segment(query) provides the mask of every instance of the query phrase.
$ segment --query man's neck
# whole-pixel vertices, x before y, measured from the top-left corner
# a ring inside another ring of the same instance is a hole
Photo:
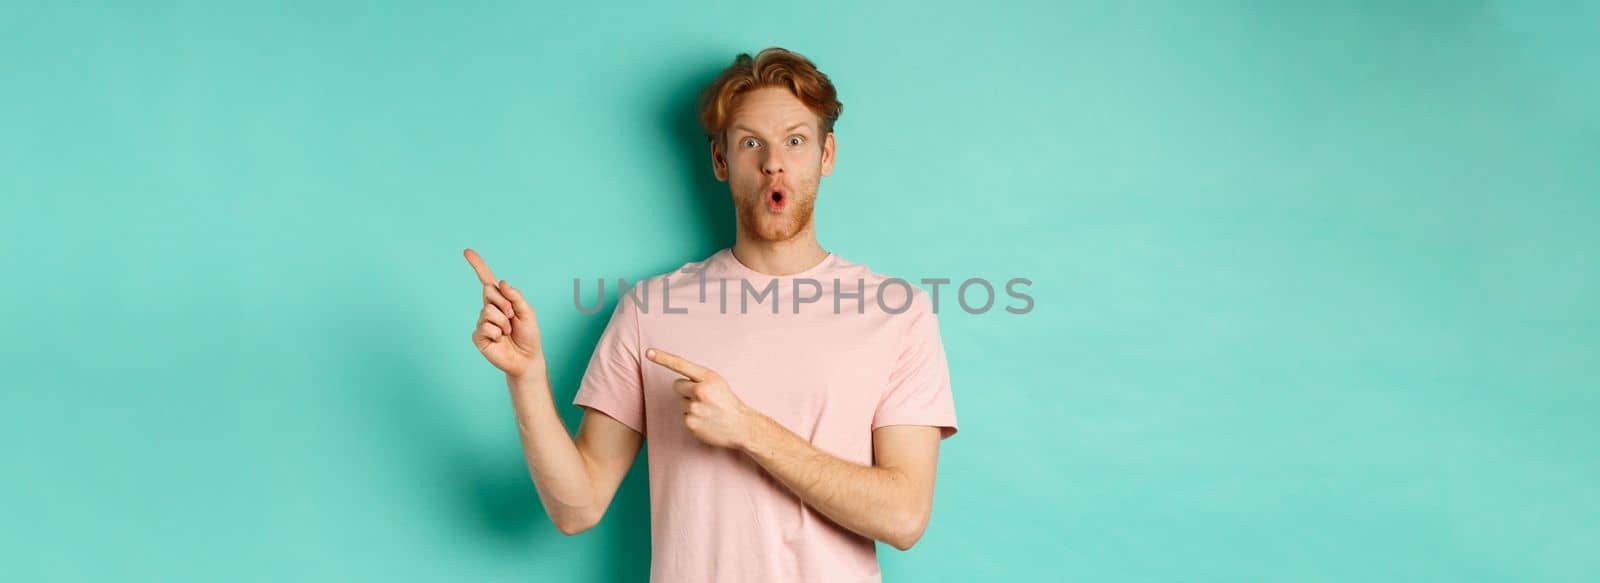
[[[735,259],[748,268],[759,273],[775,276],[789,275],[802,272],[816,266],[826,258],[829,253],[820,247],[813,232],[809,229],[792,239],[778,242],[758,240],[747,236],[742,232],[738,233],[732,251]]]

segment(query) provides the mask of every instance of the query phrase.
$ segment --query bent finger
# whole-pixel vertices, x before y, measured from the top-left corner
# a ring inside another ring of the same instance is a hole
[[[498,326],[504,333],[509,334],[511,330],[511,323],[508,317],[495,306],[491,305],[485,305],[482,311],[482,319]]]
[[[674,381],[672,385],[673,391],[685,398],[693,398],[693,388],[697,382],[684,378],[679,378]]]
[[[534,318],[534,312],[520,291],[506,282],[501,281],[501,290],[504,297],[510,300],[515,316],[519,318],[530,319]]]
[[[495,285],[484,285],[484,301],[486,305],[493,305],[500,309],[503,314],[509,315],[513,313],[511,302],[504,297]]]
[[[489,322],[481,322],[478,328],[480,334],[485,338],[491,341],[497,340],[502,337],[502,330],[497,326]]]

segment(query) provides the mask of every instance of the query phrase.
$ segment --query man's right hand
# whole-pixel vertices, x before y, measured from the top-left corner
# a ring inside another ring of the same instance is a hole
[[[520,292],[505,281],[497,281],[491,270],[474,250],[469,248],[464,251],[464,256],[476,273],[482,286],[483,306],[476,326],[471,336],[473,343],[489,362],[511,377],[521,377],[542,361],[543,357],[535,314]]]

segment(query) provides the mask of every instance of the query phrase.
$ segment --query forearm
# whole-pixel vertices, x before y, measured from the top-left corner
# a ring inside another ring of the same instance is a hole
[[[858,534],[887,543],[903,550],[910,547],[925,526],[928,502],[923,500],[906,475],[894,469],[864,465],[844,460],[821,450],[775,421],[757,412],[753,412],[750,431],[741,449],[804,502],[836,523]]]
[[[560,418],[552,396],[544,363],[537,361],[523,377],[507,377],[521,444],[530,475],[544,507],[553,522],[564,532],[582,531],[594,521],[597,508],[595,490],[587,462]]]

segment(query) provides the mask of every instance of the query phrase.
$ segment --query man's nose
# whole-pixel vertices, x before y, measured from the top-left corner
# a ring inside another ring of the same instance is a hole
[[[778,151],[770,151],[763,161],[763,173],[770,175],[783,172],[783,164]]]

